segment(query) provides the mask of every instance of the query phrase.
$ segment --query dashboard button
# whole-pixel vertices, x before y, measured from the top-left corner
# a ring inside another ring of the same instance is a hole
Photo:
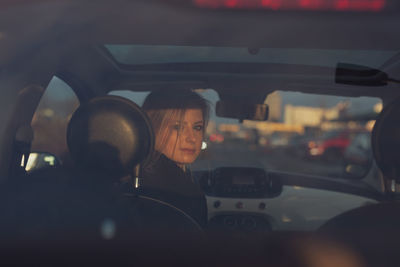
[[[221,202],[217,200],[217,202],[216,200],[213,204],[214,208],[219,208],[221,204]]]
[[[259,208],[260,210],[264,210],[266,208],[266,204],[262,202],[262,203],[259,204]]]

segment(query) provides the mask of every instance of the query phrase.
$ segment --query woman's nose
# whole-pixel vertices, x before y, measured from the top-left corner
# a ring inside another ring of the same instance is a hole
[[[189,127],[185,127],[184,132],[184,136],[186,141],[191,142],[195,142],[196,140],[195,133],[194,135],[194,130]]]

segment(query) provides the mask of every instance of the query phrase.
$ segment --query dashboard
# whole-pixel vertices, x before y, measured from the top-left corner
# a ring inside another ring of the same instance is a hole
[[[260,168],[222,167],[209,171],[199,171],[194,173],[206,196],[208,211],[208,226],[210,230],[220,230],[243,232],[264,232],[284,230],[296,230],[312,231],[316,230],[328,220],[344,212],[369,203],[377,203],[373,198],[348,193],[316,188],[306,187],[290,184],[285,184],[282,180]]]
[[[209,172],[205,172],[199,177],[200,184],[207,197],[208,210],[219,211],[214,214],[209,215],[209,228],[213,230],[251,231],[260,231],[264,232],[272,230],[271,219],[268,215],[261,213],[267,208],[264,199],[276,197],[282,192],[282,184],[279,180],[270,178],[265,170],[260,168],[225,167],[221,167]],[[233,206],[238,212],[223,212],[225,206]],[[250,211],[248,207],[257,205],[256,211]],[[252,205],[248,205],[251,201]]]

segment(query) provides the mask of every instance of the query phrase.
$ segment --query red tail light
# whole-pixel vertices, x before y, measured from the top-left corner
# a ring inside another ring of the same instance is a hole
[[[199,7],[217,9],[217,8],[240,9],[260,9],[283,10],[301,10],[342,11],[366,11],[375,12],[383,10],[386,4],[386,0],[193,0],[194,4]]]

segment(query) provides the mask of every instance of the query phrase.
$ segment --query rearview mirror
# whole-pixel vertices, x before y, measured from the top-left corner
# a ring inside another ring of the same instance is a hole
[[[249,120],[264,121],[268,119],[268,115],[269,111],[268,105],[264,104],[244,103],[229,101],[218,101],[216,105],[216,116],[223,117],[239,119],[241,121],[245,120]]]
[[[343,84],[365,86],[382,86],[387,85],[388,82],[393,80],[389,78],[386,73],[379,70],[360,65],[344,63],[338,63],[336,68],[335,81],[336,83]]]
[[[34,171],[50,167],[55,167],[60,165],[60,162],[57,157],[49,153],[45,152],[33,152],[29,154],[29,156],[25,169],[28,173]]]

